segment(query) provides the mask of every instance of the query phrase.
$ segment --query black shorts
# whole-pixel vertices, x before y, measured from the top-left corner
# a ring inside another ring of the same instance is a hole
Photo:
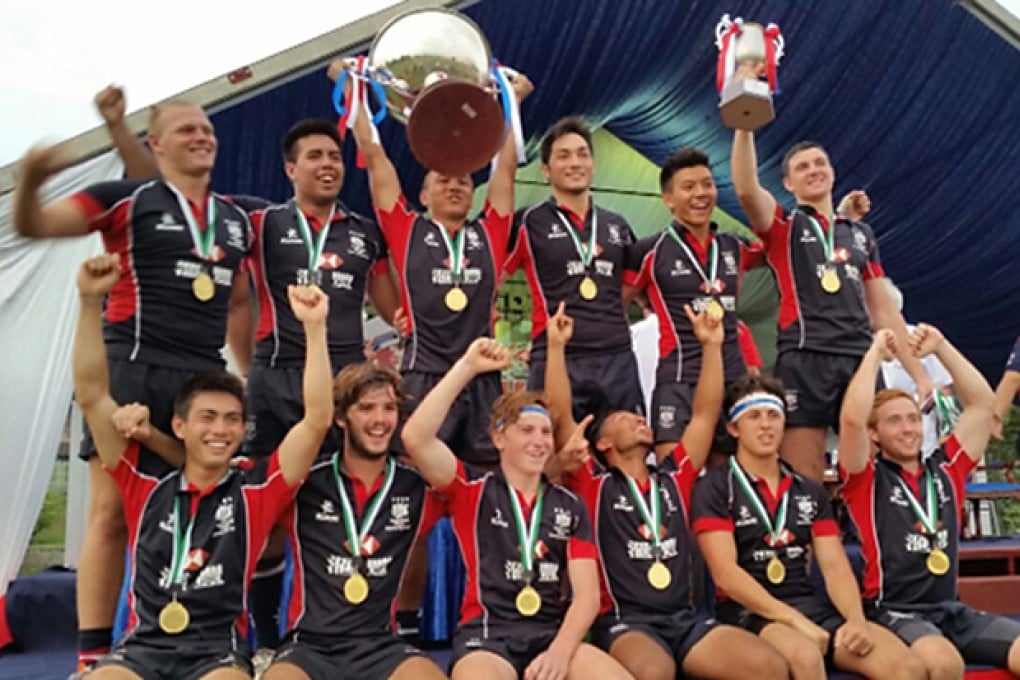
[[[181,641],[180,646],[170,647],[155,646],[138,640],[130,640],[118,646],[97,662],[96,667],[116,666],[125,668],[138,675],[144,680],[186,680],[197,679],[220,668],[234,668],[251,675],[253,670],[244,640],[239,638],[238,645],[233,647],[229,644],[215,644],[187,641]]]
[[[243,450],[246,455],[257,457],[272,455],[292,427],[304,417],[303,392],[303,367],[271,367],[253,364],[250,369],[247,382],[247,424]],[[322,451],[332,453],[338,449],[342,438],[334,425],[323,440]]]
[[[519,677],[523,677],[524,671],[534,659],[548,648],[558,631],[558,627],[544,626],[528,626],[524,623],[517,627],[496,632],[490,628],[488,636],[484,638],[482,624],[476,620],[459,626],[454,636],[452,646],[451,672],[459,660],[473,652],[484,651],[493,653],[507,660],[515,670]]]
[[[651,422],[656,444],[667,442],[679,442],[687,425],[691,419],[695,386],[676,382],[657,382],[653,392]],[[736,454],[736,441],[725,428],[727,420],[725,412],[721,407],[711,450],[722,454]]]
[[[845,621],[843,617],[827,599],[813,595],[788,598],[785,603],[798,611],[814,623],[825,630],[830,634],[830,648],[833,640],[832,636],[835,632]],[[773,622],[749,611],[733,600],[728,600],[717,604],[717,617],[720,622],[742,628],[757,635],[768,625]]]
[[[439,430],[438,436],[463,462],[488,466],[498,462],[499,456],[491,440],[489,429],[493,404],[503,393],[501,377],[497,371],[476,376],[459,395],[450,408]],[[409,400],[408,411],[413,410],[433,387],[442,379],[443,375],[409,370],[403,374],[402,388]],[[404,453],[398,432],[393,438],[392,448],[400,453]]]
[[[860,362],[861,356],[821,353],[808,350],[786,350],[778,357],[772,374],[783,383],[786,405],[786,426],[819,427],[838,428],[839,414],[845,391]]]
[[[200,371],[165,367],[119,359],[108,360],[110,393],[117,404],[124,405],[136,402],[149,407],[151,425],[168,435],[173,437],[172,422],[174,401],[178,392],[185,382]],[[139,468],[145,474],[160,477],[174,469],[155,453],[144,447],[140,447]],[[96,455],[95,445],[90,431],[86,424],[78,457],[86,462]]]
[[[576,386],[588,381],[596,383],[602,388],[608,398],[611,408],[644,414],[645,404],[638,373],[636,358],[631,350],[603,355],[572,357],[568,355],[566,359],[567,370],[574,388],[575,409],[578,405]],[[527,386],[529,390],[543,390],[545,381],[546,363],[544,359],[534,359],[530,362]]]
[[[426,655],[421,651],[394,634],[386,633],[381,635],[345,637],[325,646],[319,641],[286,642],[274,653],[273,664],[286,663],[295,665],[313,680],[332,680],[337,677],[386,679],[390,677],[406,659]]]
[[[1012,619],[973,609],[960,602],[945,602],[931,605],[916,605],[905,607],[899,605],[866,603],[866,613],[870,619],[890,630],[909,646],[921,638],[930,635],[938,635],[946,638],[959,650],[966,663],[1006,667],[1009,649],[1016,639],[1020,638],[1020,623]]]
[[[672,615],[644,616],[629,616],[618,619],[613,615],[605,615],[596,619],[592,629],[592,643],[608,653],[613,643],[624,634],[632,632],[642,633],[659,645],[676,663],[679,670],[687,655],[703,638],[719,624],[715,619],[699,615],[693,610],[688,609]]]

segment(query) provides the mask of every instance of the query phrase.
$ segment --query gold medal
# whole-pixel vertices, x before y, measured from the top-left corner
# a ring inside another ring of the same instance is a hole
[[[585,276],[579,285],[579,292],[581,297],[585,300],[592,300],[596,298],[598,294],[598,287],[595,281],[589,276]]]
[[[824,291],[830,294],[835,294],[841,289],[841,283],[835,267],[824,267],[821,279],[821,286]]]
[[[348,577],[344,584],[343,589],[345,598],[353,605],[359,605],[367,599],[369,592],[369,585],[367,579],[359,573],[355,573]]]
[[[187,609],[175,599],[163,607],[160,612],[158,621],[160,629],[164,632],[171,635],[176,635],[181,633],[188,627],[190,620],[190,615]]]
[[[928,556],[926,560],[926,565],[928,569],[933,575],[940,576],[945,575],[950,569],[951,563],[947,554],[939,548],[935,548]]]
[[[536,615],[539,611],[541,607],[541,598],[537,591],[530,585],[527,585],[520,590],[515,600],[516,607],[520,614],[524,616],[529,617]]]
[[[710,298],[705,308],[705,311],[709,317],[718,320],[723,320],[725,313],[725,311],[721,303],[716,298]]]
[[[192,282],[192,288],[193,294],[200,302],[206,302],[212,299],[215,294],[215,285],[211,276],[207,273],[203,271],[196,276]]]
[[[769,582],[775,585],[781,584],[785,579],[786,575],[786,571],[785,567],[778,557],[774,556],[768,563],[766,571],[766,575]]]
[[[671,574],[667,566],[657,559],[649,568],[647,572],[647,580],[652,587],[658,590],[664,590],[669,587],[672,579]]]
[[[468,298],[465,292],[458,286],[449,289],[444,298],[444,302],[448,309],[454,312],[460,312],[468,305]]]

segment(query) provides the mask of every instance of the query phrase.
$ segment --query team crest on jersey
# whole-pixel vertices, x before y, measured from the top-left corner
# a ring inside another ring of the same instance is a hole
[[[897,485],[898,486],[893,487],[889,500],[890,503],[903,507],[909,507],[909,502],[905,496],[902,487]]]
[[[299,234],[297,229],[291,226],[280,239],[279,243],[283,245],[304,245],[304,242]]]
[[[812,525],[817,514],[817,502],[809,495],[795,495],[794,502],[797,513],[797,525],[802,526],[808,526]]]
[[[793,389],[788,389],[783,391],[786,404],[786,410],[790,413],[797,411],[799,407],[799,395],[797,390]]]
[[[237,220],[224,219],[224,224],[228,233],[227,245],[232,248],[240,250],[245,250],[247,246],[245,235],[241,222]]]
[[[659,425],[663,428],[673,428],[676,424],[676,410],[674,406],[660,406],[658,416]]]
[[[610,222],[607,226],[608,236],[607,240],[610,245],[619,246],[625,245],[625,242],[622,236],[622,231],[621,226]]]
[[[406,496],[391,496],[390,514],[390,518],[384,530],[388,532],[400,532],[409,530],[410,526],[410,498]]]
[[[573,522],[573,513],[569,510],[556,506],[554,509],[554,522],[550,534],[550,538],[564,540],[569,538],[570,533]]]
[[[465,228],[465,233],[467,242],[466,247],[470,250],[477,250],[483,247],[481,239],[477,232],[474,228]]]
[[[733,252],[727,250],[722,253],[722,255],[724,266],[724,273],[727,275],[737,275],[737,266],[736,259]]]
[[[356,232],[351,232],[349,235],[349,242],[348,253],[356,257],[367,260],[371,259],[365,240],[364,235]]]
[[[867,253],[868,249],[868,239],[865,233],[860,229],[855,227],[852,229],[854,241],[854,247],[861,252]]]
[[[214,516],[216,523],[216,528],[212,537],[219,537],[234,532],[235,528],[233,499],[229,497],[225,497],[217,508]]]
[[[802,231],[802,233],[799,239],[801,243],[816,243],[817,239],[810,229],[805,227]]]
[[[315,516],[315,520],[319,522],[332,523],[339,523],[339,517],[336,512],[334,504],[328,499],[323,499],[319,510]]]
[[[170,213],[165,212],[161,215],[160,220],[155,227],[156,231],[172,231],[174,232],[183,231],[185,227],[179,223]]]

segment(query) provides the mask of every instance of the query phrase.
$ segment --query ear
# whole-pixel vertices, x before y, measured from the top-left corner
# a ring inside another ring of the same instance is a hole
[[[550,170],[548,165],[544,163],[539,167],[543,176],[548,182],[550,179]]]
[[[296,162],[286,161],[284,167],[285,173],[290,181],[293,182],[294,180],[296,168]]]
[[[177,438],[182,440],[184,439],[185,421],[179,416],[175,414],[172,418],[171,425],[173,433]]]
[[[867,431],[868,437],[871,443],[877,447],[879,444],[879,437],[876,429],[868,427]]]
[[[346,429],[346,419],[341,415],[336,415],[334,419],[335,424],[342,429]]]
[[[788,192],[793,193],[792,184],[788,176],[783,176],[783,186]]]
[[[725,427],[730,436],[737,440],[739,432],[736,423],[727,421]]]
[[[153,154],[157,154],[160,153],[160,148],[161,148],[159,136],[151,132],[146,135],[146,140],[149,147]]]
[[[674,208],[674,200],[670,192],[662,191],[661,196],[663,202],[672,214]]]
[[[491,431],[491,437],[494,447],[500,452],[504,451],[506,440],[504,431],[500,429]]]

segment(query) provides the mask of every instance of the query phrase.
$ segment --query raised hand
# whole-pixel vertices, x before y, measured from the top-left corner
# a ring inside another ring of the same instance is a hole
[[[858,189],[850,192],[843,197],[838,204],[837,213],[844,216],[853,221],[858,221],[862,219],[870,212],[871,204],[870,198],[864,190]]]
[[[105,253],[104,254],[91,258],[82,263],[77,280],[80,296],[85,297],[103,297],[110,291],[121,275],[120,259],[117,253]]]
[[[107,125],[114,125],[123,121],[126,111],[126,98],[122,88],[114,85],[109,85],[98,92],[93,99],[97,110]]]
[[[38,188],[49,178],[63,170],[69,165],[69,161],[60,145],[33,147],[25,154],[20,163],[19,168],[20,181],[27,186]]]
[[[910,341],[911,349],[917,357],[922,358],[937,351],[940,346],[944,341],[944,336],[939,329],[929,324],[922,323],[917,325],[910,335]]]
[[[548,344],[560,347],[564,347],[572,337],[574,320],[565,313],[565,303],[560,302],[554,315],[549,319],[546,329]]]
[[[151,434],[150,412],[148,407],[139,403],[130,403],[117,408],[111,416],[113,424],[120,434],[126,438],[146,441]]]
[[[880,329],[874,335],[872,345],[873,349],[879,353],[879,356],[882,361],[890,361],[896,358],[898,351],[895,333],[889,329]]]
[[[711,315],[704,311],[699,313],[695,313],[689,304],[685,304],[684,309],[685,313],[692,324],[694,334],[702,345],[722,345],[724,338],[724,331],[722,320]]]
[[[508,349],[496,340],[489,338],[477,338],[468,348],[462,359],[475,375],[501,370],[509,366],[510,362],[510,353]]]
[[[594,415],[588,414],[577,425],[567,441],[558,452],[561,467],[566,471],[571,472],[576,470],[585,464],[590,459],[589,443],[585,435],[585,430],[594,419]]]
[[[324,323],[328,312],[328,297],[316,286],[306,286],[288,285],[288,295],[292,311],[297,319],[304,324]]]
[[[523,102],[534,90],[534,86],[526,74],[516,72],[510,80],[512,88],[515,94],[518,103]]]
[[[398,306],[394,313],[392,325],[400,337],[408,337],[410,330],[410,324],[409,319],[403,307],[404,306]]]

